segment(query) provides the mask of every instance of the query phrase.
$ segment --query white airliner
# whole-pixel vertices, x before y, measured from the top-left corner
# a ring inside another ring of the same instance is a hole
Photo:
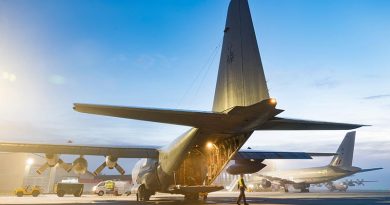
[[[145,158],[138,162],[132,173],[139,200],[149,200],[150,196],[158,192],[162,192],[185,195],[185,199],[196,199],[200,196],[206,197],[207,193],[219,190],[224,187],[212,185],[214,180],[231,159],[235,159],[236,163],[229,168],[234,173],[254,173],[266,166],[261,163],[264,159],[273,158],[311,158],[307,153],[269,152],[254,151],[242,153],[239,150],[255,130],[340,130],[355,129],[363,125],[290,119],[277,116],[284,111],[276,108],[276,99],[270,98],[263,69],[255,33],[247,0],[231,0],[228,10],[214,100],[212,111],[195,111],[98,105],[88,104],[75,104],[73,109],[79,112],[155,122],[188,126],[193,127],[168,145],[159,147],[102,147],[67,145],[28,144],[14,143],[0,143],[0,152],[22,152],[45,153],[47,157],[47,164],[39,171],[44,171],[47,167],[64,164],[59,158],[59,154],[72,154],[81,156],[73,164],[73,169],[80,173],[84,172],[87,167],[87,162],[82,155],[95,155],[106,156],[106,161],[95,171],[96,175],[105,167],[116,168],[123,174],[123,170],[117,163],[117,158]]]
[[[320,167],[307,168],[290,170],[278,171],[273,171],[261,172],[257,174],[251,179],[254,181],[261,181],[261,185],[265,188],[271,187],[273,183],[284,187],[285,191],[288,192],[288,185],[293,185],[294,189],[299,189],[303,192],[309,192],[309,188],[311,184],[316,184],[327,183],[349,176],[359,173],[364,172],[378,170],[383,168],[361,169],[361,168],[352,166],[354,147],[355,140],[355,136],[356,132],[354,131],[346,134],[345,138],[340,145],[336,153],[329,165]],[[348,186],[343,185],[347,188]]]

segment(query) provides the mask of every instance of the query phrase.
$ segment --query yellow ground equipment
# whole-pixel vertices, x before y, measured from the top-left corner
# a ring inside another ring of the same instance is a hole
[[[21,197],[25,195],[32,195],[33,197],[37,197],[41,192],[41,190],[39,186],[32,186],[28,185],[24,187],[22,187],[15,189],[15,194],[17,197]]]

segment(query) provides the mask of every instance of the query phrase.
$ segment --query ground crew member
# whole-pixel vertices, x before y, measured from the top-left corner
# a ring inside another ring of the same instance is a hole
[[[245,191],[247,188],[244,181],[243,176],[243,174],[240,174],[240,177],[238,181],[238,188],[240,192],[240,194],[237,200],[237,204],[240,205],[240,201],[243,200],[244,204],[244,205],[248,205],[248,203],[246,201]]]

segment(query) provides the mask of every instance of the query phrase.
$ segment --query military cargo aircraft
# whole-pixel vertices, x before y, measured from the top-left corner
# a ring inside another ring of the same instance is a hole
[[[214,180],[224,168],[230,160],[235,159],[236,163],[232,165],[231,170],[236,174],[254,173],[262,169],[265,165],[261,163],[264,159],[273,158],[311,158],[307,153],[286,153],[253,151],[240,154],[240,149],[255,130],[344,130],[353,129],[363,126],[358,124],[353,124],[313,121],[284,118],[277,116],[285,110],[276,108],[277,100],[270,97],[260,56],[255,33],[247,0],[231,0],[228,10],[218,74],[212,111],[196,111],[100,105],[74,103],[74,110],[85,113],[131,119],[188,126],[193,127],[167,146],[151,147],[99,147],[75,145],[54,145],[40,144],[0,143],[0,152],[20,152],[45,153],[47,158],[46,168],[58,164],[63,164],[59,157],[60,154],[68,154],[81,155],[73,164],[74,169],[81,173],[87,169],[87,162],[82,155],[95,155],[106,156],[105,162],[95,171],[96,175],[105,167],[116,168],[123,173],[117,162],[117,158],[144,158],[137,163],[133,171],[135,186],[139,200],[149,200],[150,196],[158,192],[164,192],[185,195],[185,199],[196,199],[210,192],[219,190],[224,187],[211,185]]]

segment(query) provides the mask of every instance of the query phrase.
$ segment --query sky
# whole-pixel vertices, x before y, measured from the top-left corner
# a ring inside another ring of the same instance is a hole
[[[189,127],[170,125],[91,115],[75,112],[72,108],[74,102],[101,104],[197,110],[211,111],[228,2],[228,0],[213,1],[151,0],[136,1],[14,0],[0,0],[0,141],[46,143],[65,143],[70,139],[76,144],[116,145],[167,145]],[[286,110],[279,116],[306,119],[367,124],[372,126],[357,129],[354,165],[364,168],[384,166],[384,170],[359,174],[355,178],[380,181],[365,186],[374,189],[390,189],[390,130],[389,126],[390,116],[390,40],[390,2],[383,0],[342,0],[338,1],[322,0],[313,1],[309,0],[250,0],[250,6],[264,69],[271,95],[278,100],[278,108]],[[259,131],[254,133],[245,145],[259,149],[281,151],[335,152],[346,131]],[[324,165],[330,162],[331,158],[321,158],[316,160],[284,161],[275,162],[282,169]],[[90,157],[92,170],[101,163],[102,157]],[[129,173],[134,160],[121,160]]]

